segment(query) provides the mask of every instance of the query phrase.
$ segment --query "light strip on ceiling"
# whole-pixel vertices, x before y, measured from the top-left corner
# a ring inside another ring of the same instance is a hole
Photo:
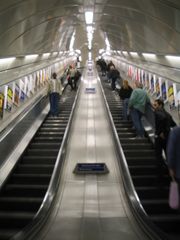
[[[86,11],[85,14],[85,18],[86,24],[92,24],[93,22],[93,12],[91,11]]]
[[[180,60],[180,56],[178,56],[166,55],[165,58],[169,60],[179,61]]]

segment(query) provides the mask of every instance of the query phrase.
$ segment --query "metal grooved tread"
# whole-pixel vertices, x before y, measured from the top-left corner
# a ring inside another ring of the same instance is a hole
[[[41,205],[47,190],[58,154],[68,121],[76,94],[76,92],[71,92],[66,90],[64,95],[66,96],[60,100],[60,110],[59,117],[55,118],[48,115],[37,132],[29,145],[19,160],[2,189],[0,193],[0,240],[10,239],[15,234],[31,222]]]
[[[109,84],[103,79],[102,84],[109,107],[119,139],[123,149],[129,169],[133,182],[136,191],[140,199],[141,203],[149,217],[154,224],[160,228],[160,230],[167,234],[167,238],[174,239],[180,238],[180,212],[171,209],[168,205],[168,192],[170,180],[168,173],[167,168],[164,168],[164,173],[163,180],[159,181],[154,147],[147,137],[140,139],[135,139],[136,134],[131,122],[122,120],[122,103],[117,93],[111,91]]]

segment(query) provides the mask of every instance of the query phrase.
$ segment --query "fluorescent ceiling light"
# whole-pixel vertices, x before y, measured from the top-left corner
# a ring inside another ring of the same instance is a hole
[[[156,57],[156,54],[148,53],[143,53],[141,54],[145,57]]]
[[[131,55],[136,56],[139,54],[136,52],[130,52]]]
[[[12,62],[17,58],[15,57],[10,57],[8,58],[4,58],[0,59],[0,64],[6,64]]]
[[[123,54],[127,54],[127,51],[122,51]]]
[[[44,52],[43,57],[47,57],[51,54],[49,53],[45,53]]]
[[[177,61],[180,60],[180,56],[176,56],[166,55],[165,58],[167,58],[169,60],[173,60]]]
[[[38,54],[33,54],[29,55],[26,55],[25,58],[27,59],[31,59],[39,57],[38,56]]]
[[[89,11],[85,12],[85,18],[86,24],[92,24],[93,22],[93,12],[92,11]]]

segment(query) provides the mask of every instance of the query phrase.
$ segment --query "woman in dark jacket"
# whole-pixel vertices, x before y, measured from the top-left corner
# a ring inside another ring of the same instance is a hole
[[[123,80],[123,85],[120,90],[119,93],[120,98],[123,100],[123,120],[128,120],[128,107],[129,99],[133,90],[129,84],[127,80]]]

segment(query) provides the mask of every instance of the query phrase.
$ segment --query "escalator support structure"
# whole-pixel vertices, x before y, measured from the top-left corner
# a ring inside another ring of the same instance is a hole
[[[131,121],[126,121],[122,120],[122,102],[119,97],[117,92],[112,92],[109,84],[104,77],[101,81],[103,91],[106,101],[107,108],[110,113],[110,119],[112,123],[114,135],[117,140],[117,144],[121,155],[119,162],[119,164],[123,174],[123,178],[127,196],[135,216],[145,231],[148,231],[152,239],[167,239],[176,240],[180,238],[180,215],[179,211],[170,209],[168,202],[168,198],[170,179],[168,173],[167,168],[164,169],[164,175],[162,180],[160,183],[158,173],[154,146],[146,134],[146,137],[140,139],[136,138],[136,134]]]

